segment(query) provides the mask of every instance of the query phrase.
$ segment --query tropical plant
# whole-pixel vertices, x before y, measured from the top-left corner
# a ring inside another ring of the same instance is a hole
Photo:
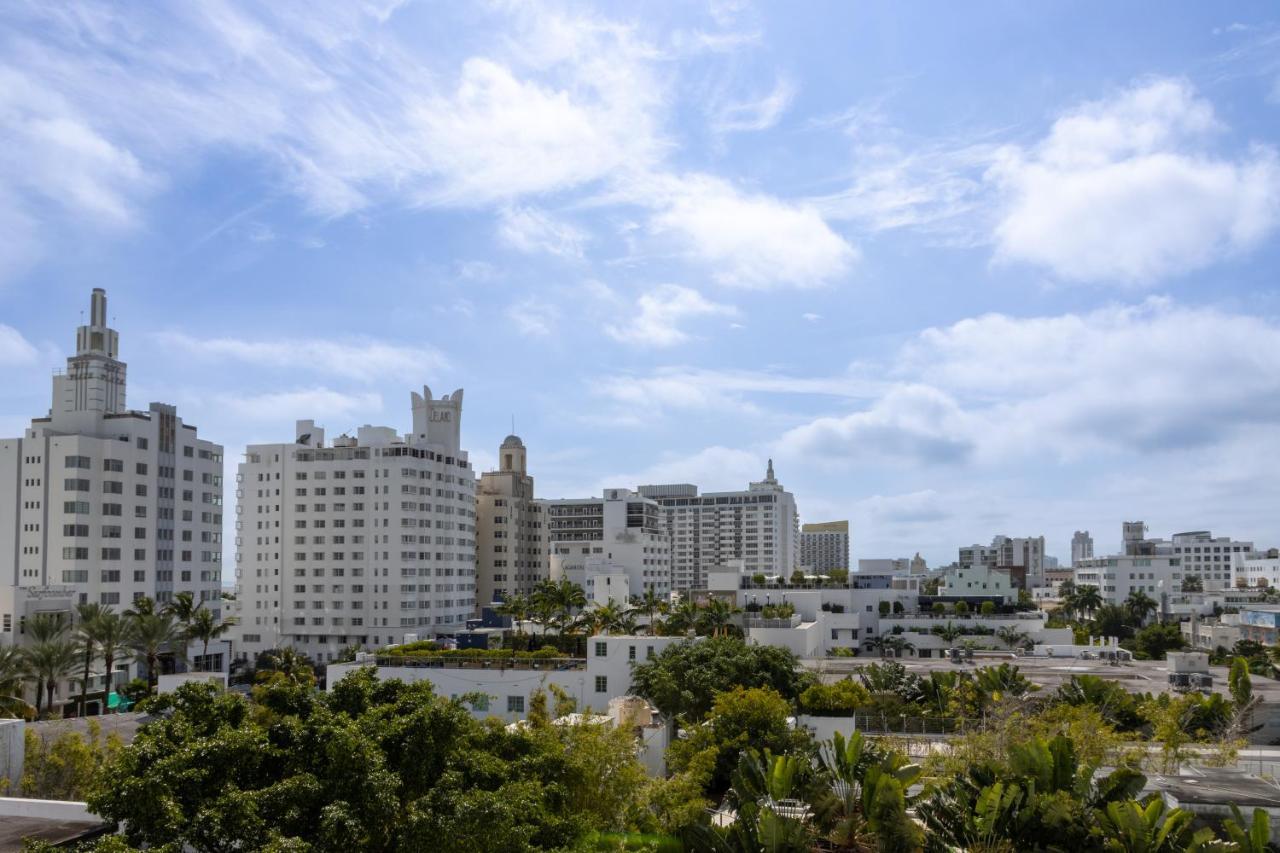
[[[741,611],[723,599],[712,598],[700,609],[695,621],[695,626],[698,633],[707,636],[719,636],[729,633],[733,623],[733,617]]]
[[[1117,853],[1180,853],[1194,843],[1202,844],[1212,838],[1212,830],[1206,829],[1197,834],[1193,830],[1193,814],[1179,808],[1169,809],[1158,795],[1152,795],[1145,804],[1130,800],[1109,803],[1099,814],[1100,826],[1105,838],[1105,849]]]
[[[643,595],[635,598],[633,603],[637,609],[648,617],[648,633],[657,634],[655,620],[658,614],[664,610],[666,602],[653,588],[647,588]]]
[[[96,628],[96,637],[99,653],[102,659],[105,676],[105,682],[102,695],[101,712],[105,714],[108,708],[109,698],[113,686],[114,666],[122,654],[132,648],[134,620],[108,610],[98,617]]]
[[[523,622],[528,619],[531,609],[531,604],[528,596],[517,594],[504,601],[498,602],[494,608],[494,612],[501,616],[509,616],[514,622],[517,635],[523,635]]]
[[[888,634],[873,638],[869,643],[873,650],[878,650],[882,657],[902,657],[904,652],[915,649],[915,644],[910,640],[900,635]]]
[[[774,755],[768,751],[745,750],[739,758],[725,799],[734,813],[734,821],[724,828],[699,823],[690,830],[689,846],[693,853],[809,853],[815,839],[809,821],[809,807],[804,797],[808,773],[807,764],[790,755]]]
[[[995,636],[1003,642],[1010,650],[1025,645],[1030,638],[1028,634],[1011,625],[1006,625],[997,629]]]
[[[877,849],[882,850],[915,849],[918,833],[906,815],[907,791],[921,776],[921,767],[909,763],[901,753],[880,751],[870,744],[859,731],[847,738],[837,731],[831,741],[825,742],[819,748],[819,761],[823,772],[819,780],[820,791],[815,800],[815,813],[826,831],[826,840],[838,849]]]
[[[154,692],[160,671],[160,659],[167,651],[179,657],[185,656],[186,646],[186,636],[184,630],[168,612],[154,612],[149,614],[142,614],[132,618],[131,644],[137,662],[145,666],[147,683],[150,691]]]
[[[98,628],[101,618],[110,608],[98,603],[81,603],[76,605],[76,627],[74,633],[74,640],[82,656],[83,666],[81,681],[81,691],[77,713],[82,717],[86,715],[87,696],[93,663],[99,651]]]
[[[24,655],[19,648],[12,646],[0,646],[0,715],[11,718],[28,716],[35,711],[24,699],[24,686],[27,673]]]
[[[669,634],[692,634],[696,629],[700,609],[692,599],[686,597],[669,609],[668,616],[664,625],[665,631]]]
[[[204,665],[208,667],[208,649],[211,642],[219,639],[227,634],[235,623],[234,618],[220,621],[213,615],[212,611],[206,608],[199,608],[193,614],[186,628],[184,639],[190,641],[199,641],[202,645],[202,657]]]
[[[51,712],[55,693],[58,683],[73,674],[79,661],[79,652],[75,642],[67,638],[67,624],[49,614],[39,614],[32,621],[33,642],[22,650],[25,668],[29,676],[36,683],[36,714]]]
[[[1136,625],[1142,625],[1148,616],[1158,610],[1159,604],[1142,590],[1132,590],[1125,601],[1124,605]]]
[[[307,655],[290,646],[267,650],[258,655],[255,665],[259,680],[270,677],[272,673],[278,673],[289,682],[295,684],[312,685],[315,681],[315,665]]]
[[[1066,602],[1067,608],[1070,612],[1088,617],[1093,615],[1103,605],[1104,601],[1097,586],[1085,584],[1074,588]]]

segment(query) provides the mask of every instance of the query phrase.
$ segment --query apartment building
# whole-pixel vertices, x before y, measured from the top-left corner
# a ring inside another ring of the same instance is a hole
[[[508,435],[499,447],[499,469],[481,474],[476,490],[476,566],[477,608],[498,600],[508,600],[514,595],[528,595],[539,581],[548,577],[548,558],[544,536],[543,506],[534,499],[534,480],[527,472],[527,453],[525,445],[517,435]]]
[[[184,423],[173,406],[154,402],[143,412],[126,407],[126,364],[119,359],[119,335],[108,323],[106,291],[92,290],[88,323],[77,328],[75,353],[52,379],[52,404],[47,416],[33,419],[21,438],[0,440],[0,606],[0,642],[20,642],[25,620],[38,612],[66,611],[78,603],[96,602],[123,610],[144,595],[164,604],[185,591],[221,616],[223,448],[198,436],[196,426]]]
[[[366,425],[325,445],[325,431],[310,420],[298,421],[293,443],[249,445],[237,476],[237,573],[240,623],[237,650],[243,658],[274,647],[293,646],[320,662],[333,660],[338,651],[349,645],[376,647],[415,638],[449,637],[464,627],[475,608],[475,478],[466,452],[459,447],[463,391],[435,399],[426,387],[422,395],[411,394],[413,432],[400,435],[391,427]]]
[[[1071,545],[1071,566],[1073,567],[1078,564],[1081,560],[1093,558],[1094,554],[1094,540],[1086,529],[1085,531],[1075,531],[1072,538]]]
[[[697,486],[690,484],[647,485],[638,487],[640,494],[658,502],[663,510],[664,524],[671,541],[672,557],[672,580],[674,588],[684,590],[705,588],[707,571],[741,559],[748,573],[762,573],[769,576],[789,576],[799,565],[799,522],[795,497],[776,480],[773,464],[769,459],[765,479],[750,483],[747,490],[699,494]]]
[[[1141,591],[1159,602],[1162,595],[1176,596],[1181,593],[1184,570],[1182,558],[1168,555],[1139,555],[1127,554],[1081,560],[1075,571],[1075,586],[1091,585],[1098,588],[1105,602],[1115,604],[1122,604],[1132,591]]]
[[[539,500],[545,525],[549,574],[552,579],[567,578],[583,586],[593,600],[625,600],[650,590],[665,597],[671,590],[671,544],[658,503],[628,489],[605,489],[602,498]],[[612,595],[595,590],[595,580],[614,585],[626,578],[625,588],[619,587]]]
[[[1197,577],[1206,591],[1228,589],[1234,585],[1233,566],[1238,557],[1249,554],[1255,549],[1252,542],[1234,540],[1228,537],[1214,537],[1210,531],[1202,530],[1175,533],[1170,540],[1147,537],[1147,524],[1140,521],[1123,523],[1122,534],[1125,554],[1133,556],[1173,556],[1179,558],[1182,572],[1186,577]]]
[[[1019,588],[1032,588],[1045,585],[1045,550],[1044,537],[1012,537],[996,535],[989,546],[977,544],[960,548],[957,563],[962,567],[984,567],[1006,570]]]
[[[800,565],[818,574],[824,574],[833,569],[850,569],[850,551],[849,522],[845,521],[837,521],[805,524],[801,527],[799,543]]]

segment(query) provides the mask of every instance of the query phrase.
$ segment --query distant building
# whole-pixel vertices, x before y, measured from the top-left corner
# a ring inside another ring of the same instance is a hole
[[[11,569],[0,583],[26,588],[19,600],[68,594],[73,603],[97,602],[122,610],[144,595],[164,604],[180,592],[189,592],[218,615],[221,610],[223,447],[198,437],[196,427],[183,422],[174,407],[153,402],[146,412],[126,407],[126,365],[118,360],[119,334],[108,326],[106,291],[93,289],[88,323],[77,330],[76,354],[67,359],[67,368],[53,376],[52,403],[47,416],[34,419],[21,438],[0,440],[0,485],[7,497],[0,501],[0,560]],[[2,615],[7,633],[26,614],[7,611]]]
[[[279,646],[293,646],[319,662],[332,661],[346,645],[377,647],[414,638],[450,637],[464,628],[475,607],[475,480],[466,452],[459,447],[463,391],[435,399],[427,388],[412,395],[413,432],[401,435],[390,427],[362,425],[355,436],[339,436],[327,447],[324,430],[309,420],[298,421],[293,443],[249,445],[239,469],[238,591],[240,620],[236,650],[242,658]]]
[[[1093,558],[1094,554],[1094,543],[1093,539],[1087,530],[1083,531],[1075,531],[1072,538],[1071,545],[1071,564],[1074,568],[1081,560]]]
[[[1233,540],[1228,537],[1213,537],[1210,531],[1202,530],[1174,534],[1171,540],[1147,537],[1147,524],[1138,521],[1123,523],[1124,554],[1131,556],[1171,556],[1179,558],[1184,576],[1199,578],[1205,590],[1222,590],[1233,585],[1233,564],[1237,557],[1254,551],[1253,542]]]
[[[803,524],[800,534],[800,565],[819,574],[824,574],[833,569],[849,569],[850,542],[849,533],[849,524],[846,520],[829,522]]]
[[[673,588],[683,590],[704,588],[708,571],[741,559],[749,573],[788,576],[799,566],[799,523],[795,497],[777,482],[771,459],[764,480],[750,483],[747,490],[699,494],[697,486],[690,484],[645,485],[639,487],[639,494],[655,501],[662,507],[664,524],[671,543]]]
[[[989,547],[977,544],[960,548],[957,562],[962,567],[983,567],[1004,569],[1020,588],[1030,588],[1045,585],[1045,552],[1044,537],[1010,537],[997,534]]]
[[[619,575],[627,577],[626,588],[604,596],[621,602],[650,591],[665,597],[671,590],[671,543],[658,503],[628,489],[605,489],[602,498],[540,500],[545,527],[549,574],[552,579],[567,578],[581,585],[598,600],[601,593],[595,590],[595,578],[599,577],[602,585],[616,586]]]
[[[1163,597],[1181,594],[1184,569],[1181,558],[1168,555],[1117,555],[1109,557],[1099,557],[1083,560],[1075,568],[1075,583],[1077,587],[1088,585],[1097,587],[1106,603],[1122,604],[1132,592],[1139,591],[1161,603]]]
[[[499,447],[499,470],[482,473],[476,488],[476,607],[483,607],[497,600],[508,600],[515,595],[528,595],[539,581],[548,577],[543,508],[534,498],[534,478],[527,473],[527,455],[525,446],[518,436],[508,435]]]

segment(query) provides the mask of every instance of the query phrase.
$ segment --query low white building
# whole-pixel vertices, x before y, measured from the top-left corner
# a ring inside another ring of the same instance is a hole
[[[1017,587],[1009,570],[995,567],[986,563],[965,564],[961,563],[945,575],[938,594],[942,598],[991,597],[999,596],[1005,603],[1011,603],[1017,600]]]
[[[587,641],[587,659],[560,658],[503,661],[396,656],[391,653],[361,655],[357,662],[330,664],[327,668],[327,686],[330,691],[345,675],[362,666],[375,665],[378,679],[397,679],[407,682],[430,681],[439,696],[458,698],[468,694],[478,694],[484,698],[470,706],[476,718],[498,717],[511,722],[525,718],[533,693],[554,684],[578,701],[578,708],[582,713],[605,712],[612,700],[632,693],[631,670],[634,664],[653,658],[668,647],[686,641],[686,637],[596,635]]]
[[[1233,553],[1232,578],[1232,586],[1257,588],[1280,587],[1280,552],[1275,548],[1263,553]]]
[[[1162,596],[1180,595],[1183,576],[1181,557],[1154,555],[1119,555],[1081,560],[1075,568],[1075,583],[1077,587],[1088,585],[1097,587],[1105,603],[1122,604],[1132,592],[1140,591],[1159,602]]]
[[[625,572],[628,582],[626,590],[618,590],[612,597],[621,603],[651,590],[662,597],[670,593],[672,580],[671,543],[659,503],[627,489],[605,489],[602,498],[540,500],[546,529],[550,576],[552,580],[567,578],[587,588],[589,575],[604,573],[612,576],[618,567]],[[598,585],[613,587],[611,582]],[[597,591],[594,596],[597,601],[601,594]],[[589,585],[597,587],[593,578]]]

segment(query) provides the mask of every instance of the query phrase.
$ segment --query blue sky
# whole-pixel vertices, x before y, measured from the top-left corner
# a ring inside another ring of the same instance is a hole
[[[1048,536],[1050,552],[1066,557],[1072,530],[1091,528],[1101,551],[1116,546],[1122,520],[1143,518],[1158,535],[1195,527],[1280,545],[1280,291],[1280,25],[1270,4],[1061,3],[491,4],[428,3],[100,4],[9,4],[0,14],[0,361],[0,433],[13,434],[48,406],[48,373],[65,358],[91,286],[106,286],[130,371],[131,405],[168,400],[235,459],[246,443],[290,439],[294,419],[313,417],[335,434],[369,422],[408,428],[410,391],[466,389],[464,437],[479,468],[489,467],[514,415],[542,496],[581,496],[608,486],[688,480],[708,489],[740,488],[772,458],[807,520],[852,519],[855,558],[923,553],[933,564],[997,533]]]

